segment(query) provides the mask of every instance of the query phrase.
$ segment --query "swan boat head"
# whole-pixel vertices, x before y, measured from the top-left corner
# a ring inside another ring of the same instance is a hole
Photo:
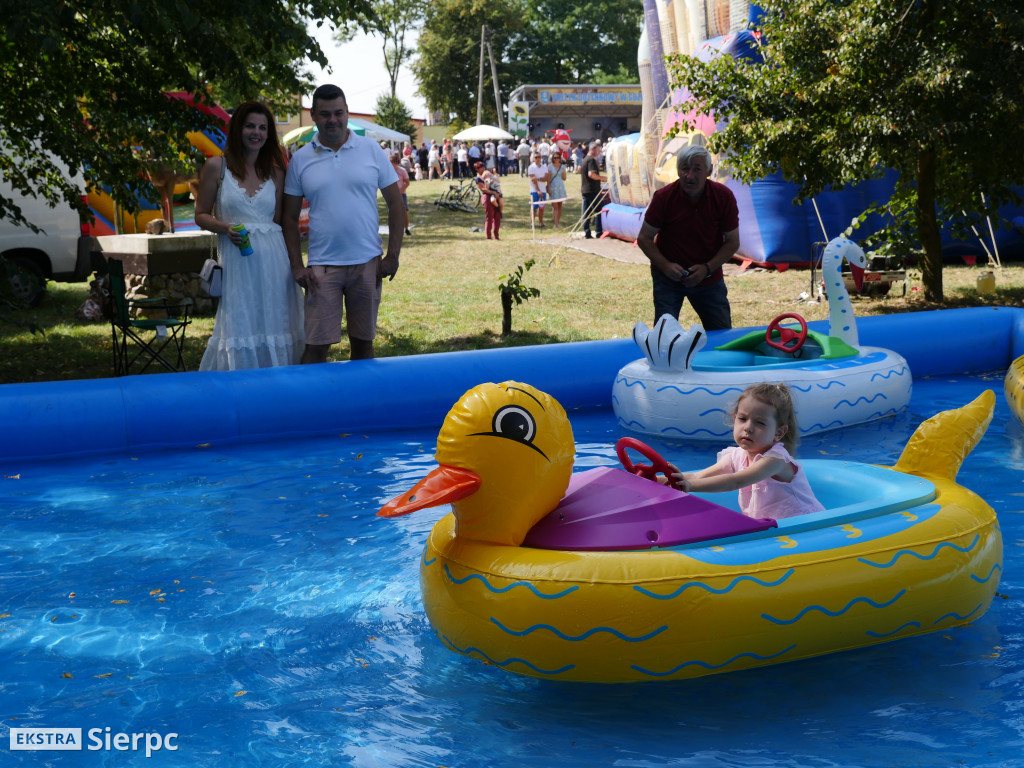
[[[836,237],[825,246],[822,256],[822,267],[829,303],[829,335],[838,338],[853,347],[859,346],[859,339],[853,307],[841,271],[843,260],[849,264],[856,288],[860,291],[863,281],[863,275],[867,265],[867,259],[861,247],[846,237]]]
[[[575,449],[571,427],[564,409],[554,398],[525,383],[510,382],[481,384],[465,393],[447,414],[439,434],[435,457],[440,465],[410,490],[385,504],[378,514],[385,517],[404,515],[423,508],[451,503],[456,522],[456,534],[459,538],[517,547],[535,523],[556,507],[566,492],[572,472]]]

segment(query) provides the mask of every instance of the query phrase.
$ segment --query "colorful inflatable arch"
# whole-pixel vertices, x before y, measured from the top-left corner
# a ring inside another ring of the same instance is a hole
[[[192,94],[180,91],[166,93],[169,98],[177,99],[200,111],[213,117],[220,122],[221,127],[205,131],[194,131],[187,134],[188,141],[207,157],[223,154],[226,141],[226,131],[230,115],[219,106],[196,102]],[[109,235],[116,234],[114,201],[110,195],[110,186],[89,187],[87,201],[95,218],[94,235]],[[137,215],[124,217],[124,230],[127,235],[144,231],[147,223],[162,216],[159,202],[151,202],[137,192],[136,196],[141,210]],[[175,188],[175,195],[183,194],[189,191],[187,184],[183,183]]]
[[[645,148],[652,192],[676,179],[675,154],[687,144],[704,144],[720,125],[720,116],[697,114],[686,88],[669,92],[665,67],[658,65],[662,56],[676,51],[705,60],[722,55],[760,60],[757,41],[750,31],[762,9],[744,0],[644,0],[644,28],[637,54],[644,102],[644,129],[639,139],[630,141],[630,146]],[[895,172],[858,185],[831,191],[794,206],[797,187],[776,175],[746,185],[730,177],[727,158],[716,158],[716,178],[735,192],[740,212],[740,256],[759,263],[797,263],[811,260],[813,243],[825,242],[842,233],[870,204],[890,198],[896,179]],[[604,229],[623,238],[634,239],[642,217],[634,211],[650,202],[637,199],[633,184],[627,190],[621,182],[623,161],[616,152],[609,167],[609,177],[618,176],[618,182],[610,185],[612,204],[604,210]],[[942,232],[945,258],[985,258],[985,245],[980,241],[957,241],[946,231]],[[999,253],[1024,254],[1024,230],[995,228],[994,239]],[[857,232],[860,239],[882,227],[880,216],[863,222]],[[1006,206],[999,214],[1010,222],[1024,214],[1024,207]],[[663,138],[675,128],[679,131],[673,138]]]

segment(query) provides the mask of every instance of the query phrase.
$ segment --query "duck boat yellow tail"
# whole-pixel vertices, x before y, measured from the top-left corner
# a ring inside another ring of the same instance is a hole
[[[572,475],[573,437],[564,411],[555,400],[527,384],[483,384],[467,392],[447,416],[438,439],[438,468],[414,488],[385,505],[381,516],[401,515],[427,506],[451,503],[454,511],[436,523],[426,542],[419,570],[426,613],[438,636],[450,649],[524,675],[577,681],[619,682],[679,679],[791,661],[968,624],[983,615],[993,599],[1002,571],[1002,540],[994,510],[978,496],[954,482],[961,462],[982,437],[992,417],[995,396],[989,390],[961,409],[940,413],[920,425],[893,468],[839,461],[802,462],[824,512],[776,521],[753,520],[698,495],[684,494],[616,468],[598,468]]]

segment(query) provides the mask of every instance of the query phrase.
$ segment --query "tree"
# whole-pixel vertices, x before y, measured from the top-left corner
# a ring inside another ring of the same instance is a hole
[[[395,98],[398,78],[402,66],[410,61],[416,50],[406,42],[407,35],[423,20],[427,0],[370,0],[369,12],[356,14],[351,21],[339,21],[335,38],[342,43],[349,41],[361,31],[366,30],[382,39],[383,59],[390,78],[390,97]]]
[[[511,34],[520,29],[522,10],[519,0],[437,0],[428,7],[418,42],[418,60],[412,64],[420,91],[430,110],[474,124],[476,119],[481,28],[484,24],[496,31],[491,41],[499,75],[499,85],[509,74],[504,54]],[[483,121],[487,123],[497,123],[492,100],[485,97]],[[493,83],[489,66],[485,68],[484,94],[493,94]]]
[[[523,27],[510,43],[508,53],[512,74],[518,83],[580,83],[595,82],[610,73],[627,73],[626,77],[612,82],[639,82],[637,55],[644,6],[636,0],[537,0],[526,5]]]
[[[399,98],[382,93],[378,98],[376,104],[376,120],[379,125],[415,137],[416,128],[413,122],[410,110]]]
[[[893,222],[884,233],[892,245],[923,248],[922,276],[927,300],[942,301],[942,260],[939,222],[952,226],[954,233],[966,237],[971,224],[1018,197],[1013,185],[1024,182],[1024,155],[1019,148],[1024,116],[1024,12],[1018,0],[919,0],[895,3],[890,0],[763,0],[764,65],[722,56],[708,63],[678,56],[671,67],[676,84],[688,88],[702,108],[728,117],[727,126],[711,138],[712,151],[729,151],[729,165],[738,177],[748,182],[776,172],[800,187],[799,199],[813,196],[825,189],[881,176],[889,168],[899,172],[896,192],[884,208]]]
[[[41,195],[53,204],[68,204],[86,214],[77,186],[62,179],[59,162],[96,185],[108,185],[115,201],[132,212],[139,207],[132,188],[139,185],[147,163],[184,164],[180,152],[197,159],[185,134],[211,126],[210,117],[163,94],[169,90],[186,90],[201,99],[268,97],[271,101],[305,91],[310,83],[302,65],[306,57],[325,65],[325,58],[305,27],[310,18],[346,18],[367,9],[366,0],[237,0],[229,4],[212,0],[109,0],[86,2],[0,0],[0,14],[5,20],[0,39],[0,172],[21,193]],[[0,217],[25,222],[14,202],[0,196]]]

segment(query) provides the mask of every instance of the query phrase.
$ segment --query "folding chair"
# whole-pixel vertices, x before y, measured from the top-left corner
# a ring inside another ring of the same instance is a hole
[[[145,372],[154,361],[170,371],[185,371],[183,352],[186,328],[189,323],[190,298],[176,304],[162,297],[156,298],[127,300],[122,261],[115,259],[107,261],[113,314],[111,318],[115,375],[128,375],[133,365],[141,363],[138,373]],[[158,317],[131,318],[132,310],[137,308],[150,315],[157,313]]]

